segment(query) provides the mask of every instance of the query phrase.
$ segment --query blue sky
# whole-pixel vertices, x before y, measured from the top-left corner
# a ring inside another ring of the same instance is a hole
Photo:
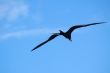
[[[109,9],[110,5],[110,1],[108,0],[4,0],[0,1],[0,50],[1,48],[0,55],[0,73],[110,73],[110,42],[110,23],[109,25],[110,17],[110,11]],[[58,32],[59,29],[62,29],[64,31],[68,30],[71,26],[78,24],[84,24],[98,22],[104,22],[103,21],[108,23],[95,26],[91,26],[87,28],[82,28],[78,30],[75,31],[72,35],[72,39],[73,41],[71,42],[64,38],[65,37],[60,36],[36,50],[32,52],[30,52],[35,46],[44,41],[54,32]]]

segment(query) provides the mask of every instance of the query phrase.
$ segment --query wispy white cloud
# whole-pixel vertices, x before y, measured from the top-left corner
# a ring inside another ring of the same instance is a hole
[[[30,36],[42,35],[51,33],[56,32],[58,32],[58,29],[33,29],[29,30],[25,30],[13,32],[9,32],[1,35],[0,38],[0,40],[3,40],[11,38],[20,38]]]
[[[10,1],[6,2],[6,1],[0,4],[0,20],[4,20],[2,19],[9,21],[14,21],[20,17],[25,16],[28,14],[29,10],[29,7],[26,3],[19,1],[20,2],[16,1],[11,0],[13,1],[8,2]]]

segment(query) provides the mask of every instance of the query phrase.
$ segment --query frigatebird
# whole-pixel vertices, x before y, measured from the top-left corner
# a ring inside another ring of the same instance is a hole
[[[74,30],[78,28],[85,27],[93,25],[105,23],[106,22],[100,22],[98,23],[94,23],[81,25],[76,25],[71,27],[67,32],[63,32],[62,30],[58,30],[61,31],[59,33],[55,33],[50,36],[47,40],[38,45],[33,49],[32,50],[32,51],[40,47],[53,39],[58,36],[61,35],[70,40],[71,42],[72,40],[71,39],[71,35]]]

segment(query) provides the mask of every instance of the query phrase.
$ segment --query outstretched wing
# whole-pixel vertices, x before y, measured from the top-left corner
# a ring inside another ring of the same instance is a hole
[[[53,39],[59,35],[61,34],[58,33],[56,33],[52,35],[48,38],[49,39],[45,41],[38,45],[33,49],[32,50],[32,51],[40,47]]]
[[[71,34],[75,29],[88,26],[99,24],[105,23],[106,22],[101,22],[99,23],[94,23],[82,25],[76,25],[70,28],[66,33],[67,33]]]

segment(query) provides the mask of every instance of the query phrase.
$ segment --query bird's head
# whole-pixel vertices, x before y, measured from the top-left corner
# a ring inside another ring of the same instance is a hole
[[[66,33],[61,30],[59,30],[60,32],[60,34],[63,34]]]

